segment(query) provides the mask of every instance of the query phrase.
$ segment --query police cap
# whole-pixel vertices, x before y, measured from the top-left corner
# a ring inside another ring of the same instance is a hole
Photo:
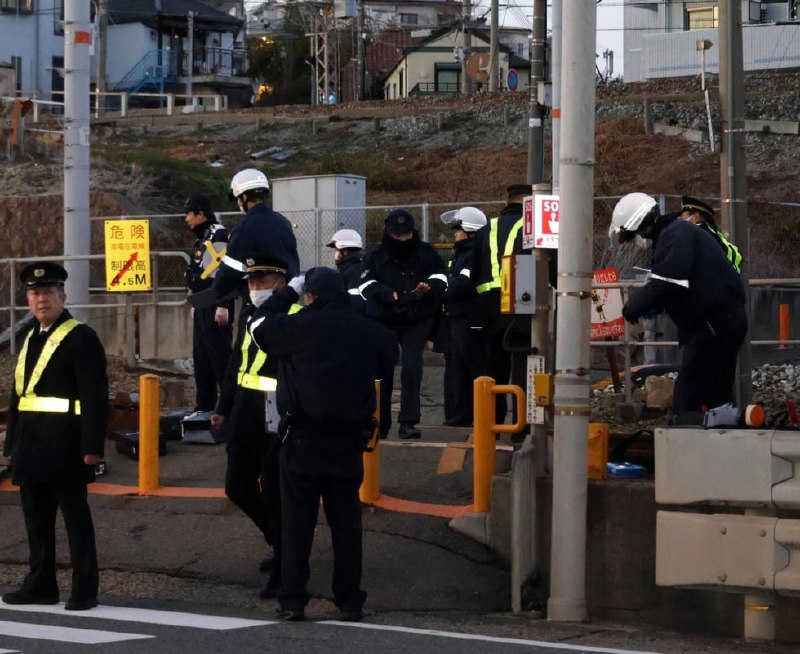
[[[681,211],[688,211],[692,213],[698,213],[710,217],[714,217],[714,209],[709,204],[691,196],[683,196],[681,202],[682,202]]]
[[[344,285],[342,277],[338,272],[326,267],[313,267],[305,275],[304,289],[307,292],[318,297],[324,297],[335,293],[344,291]]]
[[[403,235],[412,233],[415,229],[414,216],[404,209],[395,209],[388,214],[385,220],[385,228],[388,233],[394,235]]]
[[[183,211],[186,213],[191,212],[196,214],[201,212],[211,221],[215,220],[215,215],[213,211],[211,201],[208,196],[200,194],[196,194],[188,198],[184,204]]]
[[[252,254],[244,258],[245,270],[248,275],[280,274],[287,277],[287,265],[282,259],[261,254]]]
[[[507,196],[510,198],[520,196],[530,196],[533,192],[532,185],[528,184],[512,184],[514,185],[509,185],[506,189]]]
[[[24,267],[20,273],[20,278],[26,289],[31,288],[56,285],[62,287],[68,276],[67,272],[61,265],[47,261],[37,261],[31,263]]]

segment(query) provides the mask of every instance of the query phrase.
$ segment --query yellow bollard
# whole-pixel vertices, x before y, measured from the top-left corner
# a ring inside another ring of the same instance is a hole
[[[375,380],[376,402],[376,409],[374,415],[377,422],[375,432],[370,444],[374,449],[370,452],[364,452],[363,456],[364,476],[362,483],[359,489],[359,498],[362,503],[375,503],[380,497],[380,406],[380,396],[381,380]]]
[[[474,414],[473,427],[474,443],[473,456],[474,478],[474,512],[489,512],[491,508],[491,478],[495,474],[496,458],[496,433],[516,433],[525,427],[525,396],[522,389],[515,385],[496,385],[491,377],[484,376],[474,379]],[[495,394],[513,393],[517,402],[517,423],[510,425],[495,425]]]
[[[138,495],[144,495],[159,488],[159,463],[158,459],[159,441],[159,397],[160,377],[152,374],[145,374],[140,377],[140,411],[139,434],[139,486]]]

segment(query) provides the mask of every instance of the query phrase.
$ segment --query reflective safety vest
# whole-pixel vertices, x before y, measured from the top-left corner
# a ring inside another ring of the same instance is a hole
[[[267,360],[267,353],[258,349],[251,363],[248,361],[252,338],[249,329],[245,329],[241,347],[242,354],[240,367],[237,376],[237,384],[245,389],[261,391],[275,391],[277,387],[277,381],[275,378],[258,374],[260,370]],[[288,314],[293,314],[300,310],[302,306],[295,303],[290,308]]]
[[[80,323],[74,319],[67,319],[54,330],[45,343],[33,370],[26,389],[24,380],[26,359],[29,342],[35,330],[31,330],[25,340],[15,369],[15,389],[19,398],[18,411],[23,412],[69,413],[72,405],[75,415],[80,415],[80,405],[79,401],[66,398],[48,397],[41,397],[36,395],[34,390],[53,354],[69,333]]]
[[[721,232],[714,229],[706,223],[706,227],[711,234],[720,242],[725,249],[725,253],[727,258],[733,265],[737,272],[741,273],[741,268],[742,256],[737,246],[727,240]]]
[[[492,290],[501,288],[501,281],[499,255],[500,247],[498,243],[498,223],[499,219],[496,217],[490,220],[489,242],[490,246],[491,272],[493,278],[489,281],[481,284],[476,287],[477,293],[482,294]],[[510,256],[513,252],[513,248],[516,237],[523,225],[523,218],[521,217],[513,225],[509,232],[508,237],[503,249],[503,256]]]

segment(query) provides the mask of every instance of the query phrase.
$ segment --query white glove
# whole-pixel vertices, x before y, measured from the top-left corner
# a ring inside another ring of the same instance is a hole
[[[305,279],[304,275],[299,275],[294,277],[289,281],[288,285],[295,290],[299,297],[302,295],[304,289]]]
[[[229,312],[227,308],[223,307],[217,307],[214,318],[215,322],[219,326],[224,326],[228,324],[229,320]]]
[[[469,279],[471,277],[470,270],[469,268],[464,268],[458,273],[462,276],[464,276]]]

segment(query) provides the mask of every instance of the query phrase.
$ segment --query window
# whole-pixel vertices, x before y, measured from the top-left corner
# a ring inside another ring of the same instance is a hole
[[[416,14],[400,13],[400,21],[401,25],[418,25],[418,15]]]
[[[34,7],[33,0],[0,0],[0,12],[4,13],[27,14],[33,13]]]
[[[698,8],[687,9],[688,21],[688,29],[690,30],[718,28],[718,7],[704,7]]]
[[[64,35],[64,0],[54,0],[54,12],[53,16],[54,24],[54,34],[59,35]]]

